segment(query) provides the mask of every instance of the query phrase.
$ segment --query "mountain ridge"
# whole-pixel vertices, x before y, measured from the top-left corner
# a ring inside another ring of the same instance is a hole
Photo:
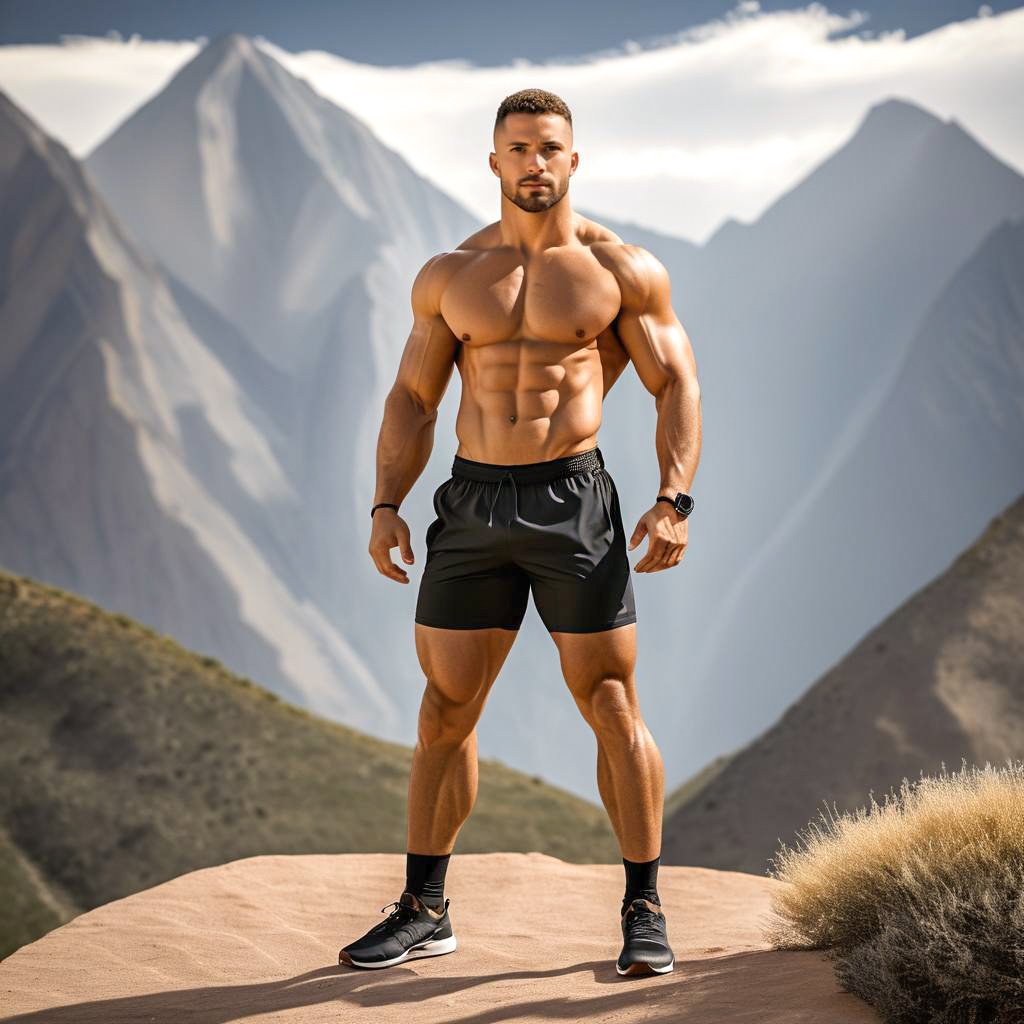
[[[0,569],[0,895],[0,956],[44,933],[65,913],[83,912],[190,871],[242,857],[279,853],[404,853],[410,745],[387,742],[317,716],[224,667],[217,659],[188,651],[170,637],[62,589]],[[481,758],[478,802],[457,843],[457,851],[538,850],[585,863],[616,860],[616,843],[604,809],[489,758]],[[10,878],[41,878],[50,896],[26,907],[23,883]],[[30,866],[16,872],[18,857],[2,846],[4,834]]]
[[[137,249],[73,158],[5,100],[0,127],[8,162],[0,172],[4,195],[0,255],[15,300],[0,308],[4,402],[1,409],[0,560],[7,568],[49,579],[154,624],[174,624],[175,634],[198,650],[218,653],[291,696],[319,694],[324,704],[393,714],[375,679],[341,635],[284,587],[244,530],[246,514],[264,501],[281,512],[260,540],[270,550],[291,532],[296,496],[268,445],[260,411],[245,406],[231,376],[188,327],[156,265]],[[234,520],[214,497],[229,487],[239,498]],[[264,604],[247,601],[247,589],[262,584]],[[196,474],[206,467],[209,488]]]
[[[866,806],[869,794],[898,789],[901,779],[960,767],[963,759],[975,764],[999,763],[1016,756],[1024,723],[1024,498],[1022,494],[990,521],[980,535],[940,575],[926,583],[881,622],[862,635],[854,646],[756,739],[739,751],[683,804],[669,796],[673,810],[666,817],[662,863],[697,865],[763,873],[781,838],[792,848],[797,831],[804,830],[822,801],[840,813]]]

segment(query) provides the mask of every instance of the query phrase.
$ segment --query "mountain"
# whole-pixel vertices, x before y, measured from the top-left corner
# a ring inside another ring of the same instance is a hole
[[[76,591],[169,633],[201,652],[227,658],[238,670],[258,675],[286,696],[316,702],[357,719],[361,707],[388,712],[372,673],[333,627],[282,584],[271,556],[298,528],[299,498],[265,439],[272,425],[240,392],[230,374],[189,329],[158,269],[135,249],[75,161],[0,94],[0,275],[4,283],[0,333],[0,565]],[[253,538],[245,530],[245,513],[266,505],[279,509],[278,532]],[[226,492],[236,496],[237,518],[227,514],[220,499]]]
[[[336,346],[366,324],[353,316],[345,289],[357,280],[365,297],[395,299],[389,288],[401,285],[401,327],[408,309],[408,271],[421,265],[420,253],[433,255],[440,240],[456,241],[479,227],[476,219],[414,172],[402,157],[382,144],[363,121],[321,96],[240,33],[227,33],[212,42],[89,154],[87,167],[132,235],[180,281],[238,326],[269,362],[295,374],[307,369],[330,337]],[[371,328],[367,337],[350,339],[369,348],[379,340]],[[354,399],[355,391],[339,391],[334,400]],[[401,346],[400,331],[381,340]]]
[[[366,124],[312,90],[242,34],[230,33],[215,39],[91,153],[85,166],[127,230],[164,274],[189,326],[228,368],[247,400],[271,423],[266,439],[299,503],[296,517],[270,500],[253,506],[245,497],[220,486],[223,475],[214,463],[203,477],[228,514],[242,521],[252,542],[272,559],[279,582],[323,622],[331,625],[381,684],[381,699],[349,711],[347,721],[396,740],[415,732],[422,676],[411,644],[395,644],[393,621],[411,619],[416,595],[381,576],[366,553],[380,419],[411,324],[410,289],[415,273],[429,257],[452,247],[481,226],[469,212],[416,174],[400,156],[379,142]],[[423,483],[402,509],[419,541],[432,515],[428,496],[446,474],[454,448],[454,414],[449,402],[437,434],[450,437]],[[334,715],[336,704],[314,695],[307,706]],[[197,434],[195,448],[209,448],[209,439]]]
[[[313,715],[223,667],[216,659],[193,654],[168,637],[74,595],[23,576],[0,572],[0,957],[77,914],[199,868],[264,854],[321,853],[404,853],[410,747],[387,743]],[[482,759],[478,800],[456,843],[457,852],[537,851],[580,863],[617,862],[617,846],[604,810],[489,759]]]
[[[704,442],[686,558],[676,569],[635,577],[639,623],[638,695],[664,755],[667,778],[677,780],[750,741],[873,624],[946,563],[1005,499],[1005,489],[983,487],[906,560],[892,560],[875,587],[843,575],[842,537],[859,505],[817,503],[838,463],[861,442],[940,295],[1000,224],[1024,211],[1024,181],[956,125],[895,99],[873,107],[845,144],[750,225],[727,224],[702,248],[623,224],[618,233],[663,255],[672,275],[674,304],[694,344],[701,378]],[[308,615],[345,642],[351,668],[375,699],[352,701],[353,683],[343,675],[336,684],[343,707],[286,658],[280,671],[309,708],[396,741],[413,735],[423,680],[412,642],[412,620],[431,491],[449,475],[460,386],[450,386],[440,409],[431,461],[403,505],[418,561],[405,588],[382,578],[366,554],[377,429],[411,319],[407,297],[414,272],[431,253],[451,248],[477,226],[452,200],[420,180],[357,121],[292,77],[244,36],[217,39],[106,140],[87,162],[90,172],[162,276],[191,332],[229,372],[298,506],[276,496],[253,501],[232,484],[229,455],[200,428],[185,433],[195,476]],[[597,799],[593,736],[570,699],[547,635],[531,611],[478,727],[480,750]],[[607,396],[600,442],[620,494],[627,533],[652,502],[658,479],[654,400],[628,371]],[[900,515],[876,521],[890,549],[921,527],[912,503],[893,502]],[[833,545],[791,545],[787,560],[773,558],[798,520]],[[964,446],[986,450],[996,416],[965,423]],[[926,450],[938,474],[948,470],[944,453]],[[873,481],[890,487],[895,471],[890,463]],[[230,650],[205,648],[238,668]],[[329,283],[322,252],[340,272]],[[263,583],[247,599],[262,608]],[[382,226],[404,242],[380,241]],[[944,390],[931,401],[956,401]]]
[[[366,555],[364,533],[372,494],[378,421],[411,325],[410,290],[415,273],[430,256],[453,246],[482,225],[464,208],[416,174],[403,158],[380,142],[365,123],[314,91],[241,33],[228,33],[211,42],[89,155],[85,165],[127,229],[168,274],[187,315],[201,318],[203,340],[222,355],[228,351],[241,388],[272,416],[282,435],[275,450],[305,505],[306,536],[293,538],[293,584],[304,587],[332,619],[372,626],[378,610],[354,599],[353,561],[363,570],[357,582],[367,585],[376,572]],[[359,526],[358,541],[339,527]]]
[[[899,99],[873,105],[848,141],[750,224],[727,223],[694,254],[607,220],[625,240],[648,244],[670,269],[674,306],[691,339],[700,375],[704,441],[686,554],[679,567],[636,580],[638,595],[640,697],[659,725],[668,778],[682,778],[755,737],[872,626],[946,564],[1023,486],[1024,438],[1016,395],[1023,328],[1019,254],[1003,232],[1024,214],[1024,178],[984,149],[963,127]],[[653,401],[628,369],[606,402],[602,446],[621,491],[628,533],[657,487]],[[987,415],[963,415],[963,383],[945,365],[953,350],[963,371],[979,381],[966,389],[991,407]],[[967,291],[971,311],[940,322]],[[970,466],[950,455],[953,434],[956,453],[975,452]],[[919,494],[908,482],[933,481]],[[860,450],[857,470],[846,460]]]
[[[962,758],[975,765],[1000,764],[1020,754],[1020,738],[1024,733],[1024,494],[989,522],[981,536],[936,578],[924,585],[870,631],[765,732],[733,756],[682,802],[664,821],[663,862],[764,873],[781,840],[796,847],[796,834],[821,816],[864,808],[872,791],[880,804],[888,790],[898,791],[901,780],[961,768]]]
[[[895,608],[964,546],[964,531],[980,532],[992,515],[1024,490],[1024,223],[1023,219],[999,224],[955,274],[931,306],[899,364],[879,382],[874,401],[865,407],[814,481],[788,508],[780,509],[773,527],[736,580],[706,641],[718,647],[718,663],[727,679],[745,670],[749,649],[764,651],[763,663],[777,673],[808,664],[809,653],[840,648],[850,635],[861,636],[879,620],[878,608]],[[799,637],[799,642],[782,647],[778,637]],[[729,642],[739,633],[745,645]],[[729,711],[719,708],[719,722]]]

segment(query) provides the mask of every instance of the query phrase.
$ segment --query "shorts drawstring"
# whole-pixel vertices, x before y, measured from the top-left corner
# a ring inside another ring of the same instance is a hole
[[[501,485],[506,478],[511,481],[515,497],[515,514],[518,519],[518,494],[515,479],[511,472],[506,471],[499,480],[498,485],[491,503],[489,515],[488,526],[493,526],[493,510],[500,492]]]
[[[494,526],[493,514],[501,491],[501,485],[507,480],[511,482],[515,496],[514,503],[516,521],[520,518],[518,503],[518,481],[530,484],[548,482],[570,477],[580,473],[598,472],[609,479],[605,473],[605,463],[600,448],[596,448],[543,462],[510,465],[484,463],[455,456],[452,465],[452,477],[472,480],[488,485],[498,482],[491,498],[487,526]],[[602,500],[610,527],[612,519],[609,501],[602,492]]]

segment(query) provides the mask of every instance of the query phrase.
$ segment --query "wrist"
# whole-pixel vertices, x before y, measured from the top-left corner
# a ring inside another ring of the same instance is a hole
[[[398,508],[399,508],[398,504],[389,502],[379,502],[372,507],[370,514],[372,519],[376,512],[379,508],[391,508],[397,515]]]
[[[694,506],[694,501],[691,495],[682,491],[677,491],[670,494],[659,493],[656,499],[656,503],[664,503],[670,505],[682,520],[687,518],[693,510]]]

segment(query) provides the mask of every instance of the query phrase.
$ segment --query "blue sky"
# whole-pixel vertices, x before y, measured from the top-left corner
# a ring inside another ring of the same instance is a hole
[[[286,50],[323,49],[365,64],[400,65],[459,57],[485,67],[520,58],[537,62],[591,54],[632,41],[647,46],[666,36],[720,17],[738,4],[721,0],[689,0],[685,2],[624,2],[620,0],[568,0],[538,5],[457,0],[429,3],[389,0],[327,2],[321,0],[153,0],[0,0],[0,44],[57,42],[62,34],[102,35],[115,31],[126,37],[136,33],[146,39],[191,39],[234,31],[263,36]],[[908,37],[978,14],[980,3],[961,0],[864,0],[854,3],[826,3],[830,11],[845,15],[856,9],[869,15],[867,22],[853,31],[872,34],[904,28]],[[784,0],[764,0],[758,5],[762,11],[794,10],[808,5]],[[1020,3],[991,0],[986,6],[994,13],[1018,8]]]

